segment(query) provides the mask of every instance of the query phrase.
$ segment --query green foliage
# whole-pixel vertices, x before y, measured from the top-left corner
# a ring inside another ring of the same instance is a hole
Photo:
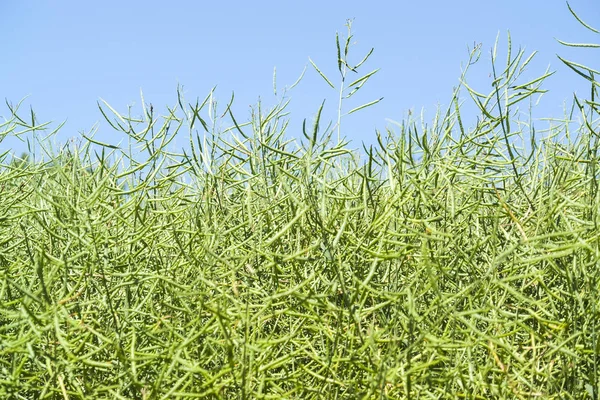
[[[503,65],[493,50],[494,87],[485,95],[466,85],[466,70],[446,112],[438,114],[431,125],[410,120],[399,123],[399,131],[377,132],[378,145],[369,147],[363,160],[343,140],[330,138],[340,130],[341,102],[336,125],[321,129],[320,112],[311,131],[304,126],[305,143],[287,138],[286,101],[266,110],[258,103],[249,121],[238,124],[229,105],[219,113],[212,92],[201,102],[189,105],[179,93],[177,105],[160,117],[142,100],[142,117],[123,116],[104,102],[98,106],[114,129],[125,134],[130,145],[125,149],[85,134],[83,144],[64,148],[48,160],[0,165],[0,393],[3,398],[125,398],[148,399],[195,398],[379,398],[383,399],[458,398],[598,398],[600,201],[597,189],[597,101],[579,101],[584,121],[577,132],[570,132],[568,121],[537,138],[531,122],[516,120],[516,105],[540,92],[547,73],[524,83],[520,75],[533,57],[509,52]],[[344,86],[347,63],[349,40],[336,38],[341,91],[360,89],[374,71]],[[462,88],[481,110],[476,123],[466,130],[458,99]],[[12,133],[11,126],[22,126],[22,136],[44,128],[24,121],[15,106],[0,138]],[[180,154],[169,149],[169,143],[187,133],[190,145]],[[481,49],[474,48],[468,66],[478,61]],[[530,145],[519,149],[518,140]]]
[[[16,157],[11,160],[11,166],[15,168],[21,168],[26,166],[30,161],[29,153],[25,152],[22,152],[20,156],[21,157]]]

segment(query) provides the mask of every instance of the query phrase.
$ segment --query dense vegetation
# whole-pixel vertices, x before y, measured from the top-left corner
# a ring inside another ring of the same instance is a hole
[[[520,77],[530,60],[521,50],[500,63],[493,48],[494,87],[490,94],[480,94],[465,84],[454,92],[449,108],[429,124],[409,120],[377,136],[377,146],[366,147],[361,157],[339,136],[342,119],[325,128],[318,115],[299,132],[287,124],[286,101],[266,110],[258,103],[249,122],[238,123],[229,107],[216,113],[212,94],[191,105],[178,93],[177,106],[160,116],[143,102],[142,117],[125,116],[103,103],[100,107],[108,122],[130,140],[128,149],[101,142],[88,135],[52,154],[46,146],[46,157],[11,158],[9,151],[0,156],[0,391],[2,398],[122,398],[151,399],[184,398],[469,398],[599,398],[600,193],[598,189],[598,85],[592,69],[564,60],[592,83],[591,100],[576,99],[573,117],[582,121],[575,132],[567,119],[537,137],[530,121],[519,121],[517,105],[542,92],[541,85],[550,72],[528,82]],[[10,107],[11,117],[1,124],[0,140],[10,135],[35,139],[44,127],[19,115],[19,106]],[[337,41],[343,95],[364,84],[372,74],[347,84],[348,63],[348,40]],[[461,120],[460,90],[481,109],[476,121]],[[189,146],[180,153],[170,150],[173,138],[189,135]],[[478,61],[480,48],[474,48],[468,65]]]

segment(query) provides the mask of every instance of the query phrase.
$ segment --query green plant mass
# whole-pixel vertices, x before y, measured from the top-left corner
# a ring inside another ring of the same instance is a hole
[[[47,126],[20,114],[19,107],[8,104],[11,116],[1,124],[0,140],[12,135],[28,142],[31,151],[18,157],[7,151],[0,154],[0,397],[8,399],[172,399],[195,398],[250,399],[532,399],[598,399],[600,376],[600,267],[599,114],[597,70],[560,58],[591,86],[590,99],[576,98],[570,115],[546,132],[538,132],[517,108],[545,91],[542,86],[550,71],[530,80],[522,76],[533,55],[511,51],[510,36],[506,60],[497,56],[497,45],[491,52],[493,86],[488,94],[466,84],[467,68],[480,60],[481,47],[473,47],[459,87],[452,94],[450,105],[429,123],[409,118],[386,132],[375,132],[377,143],[357,153],[343,137],[344,100],[356,94],[378,70],[362,70],[371,52],[355,64],[350,61],[352,33],[348,24],[347,38],[336,37],[339,80],[329,77],[311,60],[311,69],[339,92],[337,119],[327,126],[321,115],[326,103],[299,130],[288,124],[287,97],[270,108],[258,102],[247,121],[235,117],[230,103],[219,109],[213,93],[189,104],[178,89],[176,105],[162,113],[143,99],[139,116],[122,114],[102,100],[98,108],[113,130],[124,137],[128,145],[105,143],[89,134],[54,151],[38,136]],[[475,118],[461,114],[462,94],[479,109]],[[382,99],[366,99],[346,115],[377,104]],[[186,141],[182,150],[173,150],[175,137]]]

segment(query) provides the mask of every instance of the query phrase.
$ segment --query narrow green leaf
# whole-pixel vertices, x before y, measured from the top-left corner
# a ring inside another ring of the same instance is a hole
[[[578,22],[591,31],[595,33],[600,33],[597,29],[593,28],[587,24],[582,20],[579,17],[570,6],[569,2],[567,2],[567,6],[572,15],[576,18]]]
[[[557,56],[562,62],[579,75],[586,79],[597,84],[599,84],[592,77],[583,73],[579,70],[576,68],[580,68],[586,70],[591,73],[598,73],[598,72],[580,64],[561,58],[563,57]]]
[[[383,100],[383,97],[382,97],[378,99],[362,105],[353,109],[349,111],[346,115],[348,115],[365,108],[376,104],[382,100]]]
[[[311,146],[315,144],[316,143],[317,135],[318,133],[320,120],[322,112],[325,103],[325,99],[321,105],[318,111],[313,128],[313,133],[312,137]]]
[[[362,82],[367,80],[372,76],[377,73],[380,69],[379,68],[375,70],[354,81],[347,86],[350,87],[351,87],[356,85]]]
[[[305,65],[301,74],[297,80],[288,88],[291,89],[298,85],[302,79],[306,71],[306,65]]]
[[[534,51],[521,65],[520,69],[520,73],[524,71],[525,68],[531,61],[535,56],[537,53],[537,51]]]
[[[575,43],[565,42],[558,39],[555,39],[561,44],[569,47],[573,47],[592,48],[600,48],[600,44],[590,43]]]
[[[105,147],[113,149],[119,149],[119,147],[117,146],[112,145],[95,140],[90,137],[89,137],[84,134],[82,134],[82,137],[89,141],[89,142]]]
[[[113,129],[119,131],[117,130],[122,130],[124,129],[121,125],[117,123],[115,127],[115,125],[106,114],[99,102],[97,102],[97,105],[100,111],[104,118]]]
[[[309,61],[315,69],[327,83],[328,85],[334,89],[335,89],[335,87],[331,82],[316,65],[309,57]]]
[[[336,42],[337,52],[338,66],[339,72],[343,75],[342,65],[341,52],[339,40],[339,35],[336,31]]]
[[[374,51],[374,48],[371,48],[369,52],[367,54],[357,65],[352,68],[354,70],[360,67],[363,63],[367,61],[370,56],[371,56]]]
[[[199,120],[202,125],[204,129],[204,130],[208,132],[208,126],[206,122],[200,117],[199,113],[202,107],[200,106],[199,108],[198,104],[198,100],[195,107],[193,107],[190,103],[189,106],[193,113],[192,120],[190,124],[190,129],[193,129],[194,125],[196,119]]]
[[[347,57],[349,50],[350,42],[352,38],[352,35],[349,35],[347,38],[345,46],[344,55],[344,59],[347,59]]]
[[[529,87],[544,80],[555,73],[555,71],[551,72],[549,72],[541,76],[526,83],[516,86],[511,87],[511,89],[515,90],[528,89],[529,91]]]
[[[104,100],[101,97],[100,99],[113,113],[114,114],[119,118],[119,120],[125,124],[126,122],[124,118],[113,108]]]

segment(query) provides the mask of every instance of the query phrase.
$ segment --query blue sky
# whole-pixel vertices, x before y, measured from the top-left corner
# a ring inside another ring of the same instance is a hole
[[[67,122],[55,140],[60,143],[89,131],[95,123],[103,121],[95,103],[102,98],[123,114],[131,104],[135,114],[141,115],[140,89],[158,112],[165,113],[167,105],[175,106],[177,86],[182,84],[187,101],[203,98],[217,84],[216,98],[225,105],[234,90],[236,97],[234,110],[238,120],[247,120],[250,106],[260,98],[265,107],[276,103],[272,87],[273,67],[277,68],[278,88],[291,85],[312,58],[334,83],[338,82],[335,41],[336,30],[345,36],[347,19],[352,18],[355,45],[351,50],[356,62],[373,46],[375,51],[362,70],[382,69],[345,105],[345,111],[382,96],[384,100],[375,106],[343,119],[342,133],[354,142],[352,147],[359,148],[360,142],[373,143],[376,129],[383,130],[391,124],[385,119],[402,120],[410,110],[432,116],[437,106],[446,107],[468,56],[467,45],[482,43],[482,60],[468,77],[468,82],[485,93],[491,88],[489,51],[499,33],[501,54],[506,51],[506,32],[510,30],[515,52],[521,45],[529,53],[537,49],[538,54],[526,73],[531,77],[543,74],[547,67],[558,72],[544,84],[551,92],[540,100],[537,116],[561,116],[565,102],[570,103],[574,91],[587,96],[588,85],[557,60],[556,53],[598,68],[598,49],[564,49],[554,38],[575,42],[600,42],[599,38],[580,26],[569,13],[565,2],[556,0],[505,0],[501,2],[474,0],[442,1],[259,1],[208,2],[198,1],[83,1],[62,0],[44,2],[16,1],[0,3],[2,47],[3,55],[0,64],[0,96],[15,104],[27,95],[22,111],[26,115],[31,104],[40,121]],[[290,92],[292,118],[288,133],[292,137],[301,137],[302,118],[311,119],[325,98],[325,119],[335,119],[337,95],[309,66],[302,82]],[[600,2],[596,0],[572,0],[570,4],[582,18],[596,28],[600,28]],[[101,122],[96,139],[116,144],[124,138]],[[0,149],[21,149],[24,145],[12,140],[0,144]],[[8,109],[1,105],[0,116],[8,117]]]

